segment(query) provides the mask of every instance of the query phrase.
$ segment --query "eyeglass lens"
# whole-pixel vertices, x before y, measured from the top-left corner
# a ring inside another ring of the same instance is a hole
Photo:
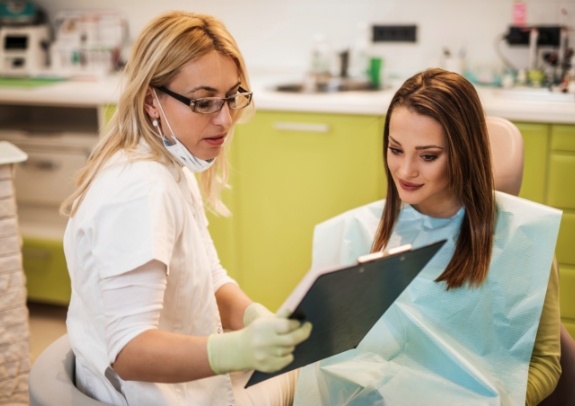
[[[197,99],[192,102],[192,108],[195,112],[206,113],[211,113],[215,112],[220,111],[226,101],[230,109],[234,110],[237,109],[242,109],[246,107],[250,104],[251,100],[251,93],[247,92],[245,93],[238,93],[234,95],[224,99],[220,98],[203,98]]]

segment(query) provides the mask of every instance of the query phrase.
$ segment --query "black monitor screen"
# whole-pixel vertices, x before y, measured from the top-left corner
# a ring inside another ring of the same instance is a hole
[[[21,36],[6,36],[5,38],[4,49],[7,50],[23,50],[27,49],[28,45],[28,38],[27,36],[23,36],[19,35]]]

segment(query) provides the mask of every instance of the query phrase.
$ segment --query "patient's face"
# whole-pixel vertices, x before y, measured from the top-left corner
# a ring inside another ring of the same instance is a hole
[[[391,116],[387,157],[387,163],[400,197],[403,202],[413,205],[417,210],[424,214],[435,217],[451,217],[457,212],[461,205],[458,199],[449,187],[448,156],[448,149],[447,140],[442,127],[439,123],[430,117],[418,114],[405,107],[396,107]]]

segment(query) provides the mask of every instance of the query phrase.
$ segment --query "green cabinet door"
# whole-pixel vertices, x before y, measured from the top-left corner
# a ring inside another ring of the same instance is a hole
[[[549,205],[563,209],[575,210],[575,125],[570,126],[566,125],[553,125],[551,128],[551,153],[549,167],[547,198],[547,202]]]
[[[71,289],[63,248],[62,241],[43,238],[25,237],[23,239],[22,255],[23,261],[23,267],[26,277],[27,298],[31,301],[61,305],[67,305],[70,299]]]
[[[382,198],[386,186],[383,173],[382,152],[383,117],[259,111],[249,124],[238,126],[232,147],[234,208],[236,212],[232,223],[236,246],[227,252],[234,252],[236,263],[227,265],[238,278],[244,290],[254,299],[275,310],[286,298],[310,267],[314,225],[344,211]]]
[[[222,201],[231,212],[231,216],[227,217],[215,214],[209,211],[206,214],[208,218],[208,228],[217,250],[219,259],[223,266],[227,270],[229,275],[242,285],[242,277],[240,271],[240,256],[239,237],[237,233],[239,229],[239,218],[241,214],[237,209],[237,182],[238,172],[236,162],[238,161],[237,156],[238,149],[233,138],[231,148],[227,152],[230,164],[228,184],[231,186],[222,192]]]
[[[541,203],[545,203],[545,190],[549,151],[549,125],[545,124],[531,123],[515,123],[519,129],[522,135],[524,143],[524,166],[522,186],[519,196],[534,201]]]
[[[553,124],[551,128],[550,156],[547,186],[547,204],[563,210],[563,214],[557,244],[556,252],[560,270],[560,289],[561,311],[563,323],[575,338],[575,209],[575,125],[565,125]]]

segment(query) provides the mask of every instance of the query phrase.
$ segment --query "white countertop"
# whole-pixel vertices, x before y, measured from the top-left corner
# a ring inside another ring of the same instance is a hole
[[[0,104],[51,105],[75,107],[97,107],[112,103],[116,103],[119,93],[119,78],[116,76],[93,76],[78,80],[64,80],[36,86],[23,87],[11,86],[0,86]]]
[[[252,76],[252,87],[255,105],[258,110],[268,110],[370,115],[384,115],[394,93],[393,89],[380,91],[358,92],[344,92],[324,94],[311,94],[280,92],[270,90],[273,84],[290,82],[288,77],[266,76]],[[0,87],[0,104],[31,104],[96,107],[115,103],[119,94],[119,79],[115,76],[81,80],[65,81],[34,87]],[[492,88],[478,88],[486,113],[518,121],[575,124],[575,95],[556,95],[563,101],[555,101],[550,97],[539,97],[528,92],[516,94]]]
[[[25,161],[28,157],[26,153],[11,143],[7,141],[0,141],[0,165],[10,164]]]
[[[477,88],[487,115],[492,115],[507,118],[514,121],[537,122],[567,124],[575,124],[575,94],[554,94],[542,89],[538,90],[546,93],[530,95],[528,89],[524,92],[520,89],[508,91],[503,89],[483,88]]]

